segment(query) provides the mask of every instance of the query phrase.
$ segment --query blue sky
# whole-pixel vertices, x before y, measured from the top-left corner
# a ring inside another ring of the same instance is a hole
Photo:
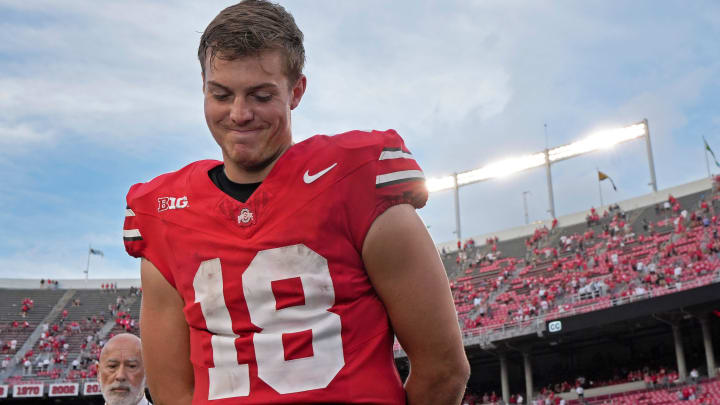
[[[471,169],[506,156],[539,151],[545,147],[543,124],[547,122],[549,143],[553,147],[579,139],[597,129],[626,125],[648,118],[660,189],[695,180],[707,175],[701,140],[702,135],[720,153],[720,51],[720,3],[713,1],[524,1],[502,0],[386,1],[282,0],[306,35],[308,90],[293,117],[294,136],[299,141],[319,132],[329,134],[355,129],[398,129],[429,177]],[[121,240],[125,193],[130,186],[199,159],[221,157],[203,119],[200,74],[195,55],[200,32],[228,1],[141,1],[109,2],[39,0],[28,2],[0,0],[0,207],[0,277],[82,278],[89,244],[105,253],[104,258],[92,257],[90,277],[139,277],[139,263],[125,254]],[[616,148],[560,163],[552,167],[557,214],[580,211],[598,204],[595,166],[612,176],[619,190],[605,189],[605,201],[620,200],[650,192],[644,142],[635,141]],[[530,220],[548,218],[544,170],[538,169],[460,189],[463,235],[470,236],[523,224],[522,191],[530,191]],[[435,193],[421,213],[437,243],[453,239],[454,221],[452,192]]]

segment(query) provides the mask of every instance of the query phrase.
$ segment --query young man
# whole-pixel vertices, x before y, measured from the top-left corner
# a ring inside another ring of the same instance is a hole
[[[103,397],[106,405],[147,405],[148,402],[144,395],[145,385],[145,373],[142,356],[140,339],[135,335],[124,333],[115,336],[108,341],[101,351],[98,367],[98,380],[100,384]]]
[[[265,1],[249,0],[223,10],[204,31],[198,54],[202,70],[205,115],[208,126],[222,153],[223,161],[200,161],[129,189],[124,236],[128,254],[141,258],[142,291],[141,332],[150,389],[155,404],[270,404],[275,403],[456,404],[460,401],[469,372],[447,279],[433,243],[413,207],[423,207],[427,198],[422,172],[395,131],[351,132],[330,137],[321,135],[293,145],[291,134],[291,111],[299,105],[305,90],[303,35],[290,15],[280,6]],[[407,353],[412,370],[403,388],[391,353],[394,333]]]

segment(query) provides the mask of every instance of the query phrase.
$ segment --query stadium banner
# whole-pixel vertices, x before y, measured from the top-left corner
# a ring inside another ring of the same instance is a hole
[[[18,398],[43,397],[43,392],[44,384],[41,383],[37,384],[33,384],[13,385],[13,397]]]
[[[7,398],[8,396],[8,385],[0,385],[0,398]]]
[[[51,397],[68,396],[77,396],[79,393],[79,383],[56,383],[49,385],[48,395]]]
[[[99,383],[95,381],[93,382],[85,382],[84,386],[83,387],[83,396],[100,395],[102,394]]]

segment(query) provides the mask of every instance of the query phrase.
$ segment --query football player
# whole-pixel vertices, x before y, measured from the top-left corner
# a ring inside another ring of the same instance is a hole
[[[319,135],[294,144],[291,135],[291,111],[299,105],[305,91],[303,34],[283,7],[263,0],[247,0],[223,10],[204,31],[199,48],[206,122],[222,153],[223,161],[203,160],[132,187],[128,193],[124,238],[128,254],[142,258],[141,336],[149,385],[155,404],[305,404],[309,403],[418,404],[455,404],[460,402],[469,372],[448,281],[433,242],[414,209],[425,205],[427,194],[422,171],[396,131],[354,131],[332,136]],[[395,335],[409,357],[410,372],[404,386],[395,367],[392,350]]]

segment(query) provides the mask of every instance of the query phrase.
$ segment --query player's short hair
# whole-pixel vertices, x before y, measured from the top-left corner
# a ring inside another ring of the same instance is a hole
[[[246,56],[258,56],[262,51],[271,50],[280,50],[285,56],[285,73],[292,87],[302,73],[305,60],[302,31],[298,28],[292,15],[280,5],[266,0],[244,0],[221,11],[211,22],[202,34],[198,51],[198,56],[203,74],[205,73],[205,60],[209,51],[209,61],[211,65],[216,56],[224,60],[233,60]]]

